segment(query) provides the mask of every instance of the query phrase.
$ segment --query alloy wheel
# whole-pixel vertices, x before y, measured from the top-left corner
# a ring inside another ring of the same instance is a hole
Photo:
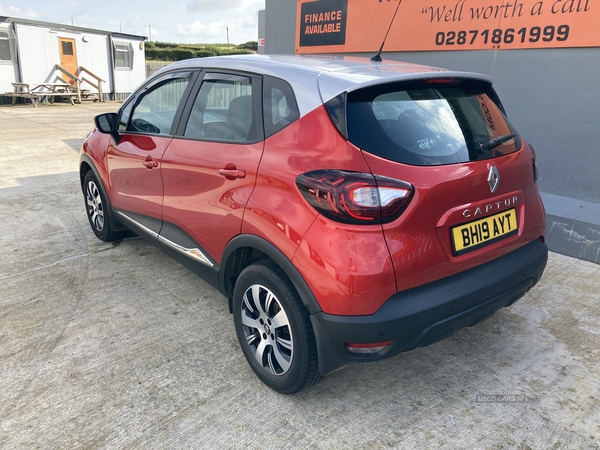
[[[101,231],[104,227],[104,213],[102,201],[101,197],[100,192],[96,184],[91,180],[87,185],[86,199],[87,207],[87,212],[96,230]]]
[[[249,287],[243,295],[241,309],[241,319],[246,342],[257,361],[264,370],[273,375],[283,375],[289,370],[293,356],[293,339],[289,320],[281,304],[274,294],[264,286],[255,283]]]

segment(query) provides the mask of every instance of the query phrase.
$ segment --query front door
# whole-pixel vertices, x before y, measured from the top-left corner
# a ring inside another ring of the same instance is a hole
[[[59,49],[61,66],[66,70],[72,74],[77,75],[78,68],[76,52],[75,40],[67,38],[59,38]],[[75,86],[75,80],[62,72],[62,78],[71,84]]]
[[[111,201],[119,216],[118,220],[125,218],[136,222],[157,235],[162,225],[161,213],[163,194],[163,186],[161,174],[162,157],[172,140],[172,128],[191,79],[192,72],[167,74],[142,90],[138,96],[122,108],[120,116],[119,142],[110,146],[107,157],[110,184],[109,188]]]

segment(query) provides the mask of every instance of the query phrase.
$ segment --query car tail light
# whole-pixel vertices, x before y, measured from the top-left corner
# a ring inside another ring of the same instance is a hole
[[[369,343],[345,343],[346,348],[352,353],[363,354],[372,354],[377,353],[381,351],[390,345],[394,341],[383,341],[385,342]]]
[[[398,218],[410,203],[414,190],[411,184],[403,181],[371,174],[336,170],[320,170],[302,174],[297,178],[296,183],[300,191],[307,201],[322,215],[334,221],[352,224],[378,224],[390,222]]]
[[[536,183],[538,178],[537,158],[537,156],[534,148],[531,144],[529,146],[531,150],[532,158],[532,166],[534,183]]]

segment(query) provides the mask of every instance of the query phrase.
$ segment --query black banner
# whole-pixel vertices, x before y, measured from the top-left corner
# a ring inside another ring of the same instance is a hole
[[[348,0],[321,0],[302,4],[301,9],[300,46],[344,45],[346,36],[346,27]]]

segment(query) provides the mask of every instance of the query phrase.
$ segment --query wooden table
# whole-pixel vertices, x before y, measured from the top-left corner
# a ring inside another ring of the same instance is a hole
[[[30,99],[35,107],[37,107],[37,99],[44,96],[49,97],[50,102],[53,103],[54,97],[59,96],[69,97],[72,105],[74,105],[74,96],[80,101],[80,93],[77,88],[65,82],[59,83],[39,83],[35,84],[29,83],[11,83],[15,91],[6,93],[7,96],[12,96],[13,98],[12,104],[15,105],[17,97],[26,98]]]

